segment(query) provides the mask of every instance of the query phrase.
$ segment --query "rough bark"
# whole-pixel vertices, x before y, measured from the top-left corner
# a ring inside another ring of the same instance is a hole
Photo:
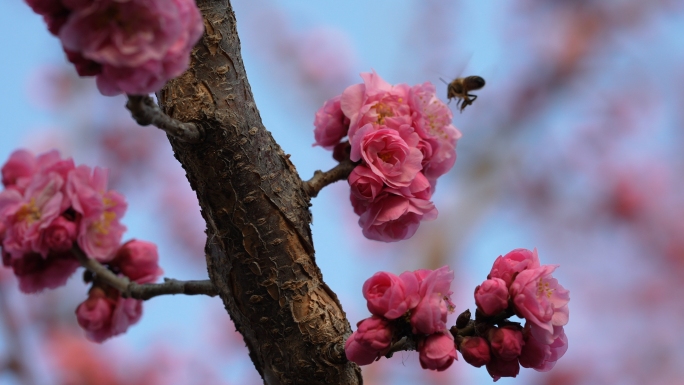
[[[198,198],[207,227],[206,255],[209,275],[237,329],[243,336],[254,364],[266,384],[362,384],[359,368],[346,360],[343,349],[344,339],[350,332],[350,326],[336,296],[323,281],[321,273],[315,262],[310,226],[309,197],[295,168],[263,125],[249,85],[241,56],[235,16],[228,0],[196,0],[205,18],[205,34],[193,52],[191,67],[184,75],[168,84],[158,95],[159,104],[165,112],[179,121],[195,123],[203,128],[205,138],[199,143],[187,143],[169,137],[176,157],[185,169],[189,181]]]

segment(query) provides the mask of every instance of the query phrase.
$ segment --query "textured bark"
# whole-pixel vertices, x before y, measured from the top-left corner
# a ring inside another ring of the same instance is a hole
[[[191,68],[183,75],[168,84],[158,95],[160,105],[167,114],[180,121],[198,124],[204,129],[203,142],[185,143],[169,137],[176,157],[185,169],[189,181],[198,198],[207,227],[206,255],[210,279],[216,285],[227,310],[246,343],[253,363],[267,384],[362,384],[359,368],[346,360],[343,349],[344,339],[350,332],[350,326],[335,294],[327,287],[315,262],[310,226],[309,198],[293,165],[263,125],[249,86],[241,56],[234,13],[228,0],[196,0],[205,18],[205,34],[193,52]]]

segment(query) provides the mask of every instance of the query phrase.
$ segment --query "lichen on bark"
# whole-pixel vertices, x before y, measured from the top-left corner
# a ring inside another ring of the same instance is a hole
[[[191,122],[203,127],[204,137],[201,143],[188,143],[169,138],[175,155],[185,170],[189,181],[198,198],[207,227],[206,255],[209,275],[236,327],[243,336],[253,362],[266,384],[362,384],[359,367],[346,360],[343,349],[344,339],[352,331],[337,297],[324,282],[315,261],[310,225],[309,197],[294,166],[263,125],[249,85],[241,56],[235,17],[229,0],[196,0],[204,16],[205,34],[192,52],[191,68],[180,77],[170,82],[157,95],[160,106],[170,116],[183,122]]]

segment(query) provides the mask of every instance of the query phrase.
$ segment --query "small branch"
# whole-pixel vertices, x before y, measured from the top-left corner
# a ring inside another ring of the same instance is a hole
[[[165,114],[153,100],[152,98],[146,95],[128,95],[128,101],[126,106],[131,112],[132,116],[140,126],[153,125],[161,129],[170,135],[180,140],[187,142],[198,142],[202,139],[203,133],[200,126],[193,123],[183,123]]]
[[[405,336],[400,339],[391,345],[388,352],[383,356],[387,358],[391,358],[395,352],[402,351],[413,351],[417,350],[417,344],[415,340],[406,336]]]
[[[84,267],[95,275],[97,280],[106,284],[118,290],[124,298],[132,298],[142,300],[146,300],[156,296],[181,294],[190,295],[206,295],[212,297],[218,295],[218,291],[210,280],[181,281],[174,279],[164,278],[165,283],[157,284],[139,284],[135,282],[131,282],[127,277],[118,276],[97,261],[88,257],[80,248],[74,247],[72,251],[79,261]]]
[[[341,180],[347,179],[356,164],[347,158],[345,159],[329,171],[325,172],[318,170],[314,172],[314,176],[308,181],[304,182],[304,186],[305,190],[310,197],[316,197],[321,190],[328,185]]]
[[[156,296],[181,294],[190,295],[205,295],[213,297],[218,295],[218,291],[210,280],[181,281],[174,279],[164,278],[164,283],[160,284],[138,284],[134,282],[130,283],[128,290],[129,297],[142,300],[146,300]]]
[[[131,281],[126,277],[120,277],[116,275],[111,271],[94,259],[89,258],[78,246],[74,246],[71,251],[77,258],[83,267],[84,267],[91,272],[101,281],[119,291],[123,294],[128,292]]]

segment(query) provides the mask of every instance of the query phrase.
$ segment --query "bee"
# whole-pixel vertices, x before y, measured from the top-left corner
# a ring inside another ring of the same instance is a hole
[[[468,93],[474,90],[479,90],[485,86],[485,80],[479,76],[470,76],[466,77],[457,78],[450,83],[447,84],[442,78],[442,80],[447,86],[447,97],[450,103],[453,98],[458,98],[456,106],[460,107],[461,113],[465,108],[465,107],[472,104],[477,99],[477,95],[470,94]]]

